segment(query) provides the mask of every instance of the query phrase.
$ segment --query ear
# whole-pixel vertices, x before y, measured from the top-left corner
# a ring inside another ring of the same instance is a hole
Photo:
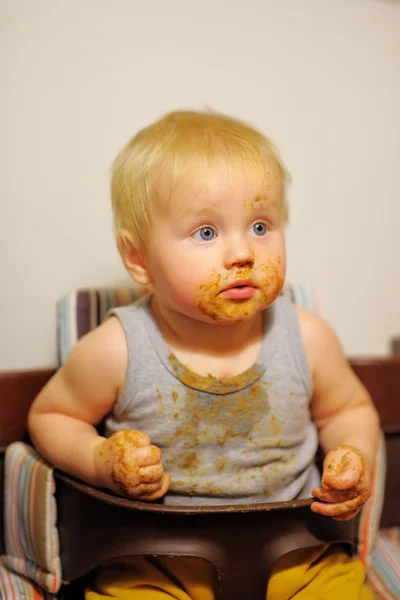
[[[117,242],[119,251],[124,264],[128,272],[135,282],[142,286],[151,284],[152,282],[150,274],[148,271],[143,255],[138,249],[131,234],[126,230],[121,230],[118,235],[118,242]]]

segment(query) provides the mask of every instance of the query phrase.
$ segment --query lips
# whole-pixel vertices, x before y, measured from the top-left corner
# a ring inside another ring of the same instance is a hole
[[[250,280],[238,280],[233,283],[225,288],[220,294],[224,297],[228,299],[235,300],[245,300],[251,298],[257,290],[257,286]]]

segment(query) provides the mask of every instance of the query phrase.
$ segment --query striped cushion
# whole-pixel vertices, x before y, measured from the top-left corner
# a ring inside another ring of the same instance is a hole
[[[43,590],[26,578],[13,572],[0,564],[0,599],[7,600],[52,600],[56,598],[56,596]]]
[[[373,476],[371,497],[363,509],[361,516],[359,531],[359,556],[366,566],[369,585],[374,592],[377,598],[384,600],[395,600],[400,598],[400,527],[383,530],[379,530],[379,523],[383,506],[386,469],[386,458],[384,437],[382,436],[378,449],[376,470]]]
[[[59,365],[63,364],[70,350],[76,343],[78,339],[102,323],[108,310],[117,306],[126,306],[145,294],[149,292],[149,288],[131,287],[129,288],[108,288],[80,290],[62,298],[57,305],[57,342]]]
[[[383,600],[395,600],[400,598],[400,527],[390,529],[381,531],[378,536],[375,547],[372,553],[368,573],[368,583],[377,596]]]
[[[359,527],[358,552],[361,559],[368,569],[370,563],[371,553],[375,545],[379,529],[379,525],[383,507],[386,472],[386,452],[385,439],[383,433],[380,438],[376,460],[376,467],[372,477],[372,484],[371,497],[364,506],[361,515]]]
[[[35,582],[42,588],[53,594],[57,592],[61,584],[61,567],[59,555],[58,535],[56,527],[56,505],[54,495],[55,487],[52,469],[30,446],[21,442],[16,442],[8,446],[5,454],[4,493],[4,539],[6,553],[0,557],[0,562],[2,566]],[[19,584],[26,587],[27,583],[22,580]]]

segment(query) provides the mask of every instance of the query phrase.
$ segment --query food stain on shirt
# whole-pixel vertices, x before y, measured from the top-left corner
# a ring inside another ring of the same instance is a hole
[[[155,389],[159,400],[159,413],[160,415],[164,414],[164,407],[163,398],[160,390],[157,386]]]

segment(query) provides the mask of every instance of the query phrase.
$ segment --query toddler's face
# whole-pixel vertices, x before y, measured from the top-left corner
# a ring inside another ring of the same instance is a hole
[[[281,179],[274,165],[267,166],[265,180],[258,174],[249,176],[240,164],[229,170],[223,163],[209,175],[205,169],[198,169],[192,177],[178,185],[170,200],[161,200],[169,195],[163,195],[163,185],[167,191],[169,182],[164,181],[159,190],[160,200],[156,210],[154,223],[145,258],[158,302],[168,309],[200,321],[231,324],[251,317],[271,304],[281,291],[285,276],[285,247],[281,205]]]

